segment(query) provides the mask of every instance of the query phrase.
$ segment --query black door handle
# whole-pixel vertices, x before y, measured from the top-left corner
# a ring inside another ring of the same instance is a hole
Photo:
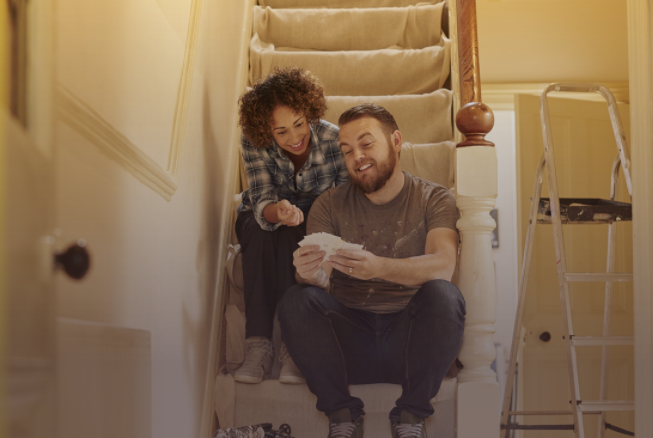
[[[68,276],[74,279],[79,280],[85,277],[90,267],[90,256],[85,247],[86,245],[84,240],[80,239],[77,243],[72,245],[64,252],[55,254],[55,268],[64,270]]]

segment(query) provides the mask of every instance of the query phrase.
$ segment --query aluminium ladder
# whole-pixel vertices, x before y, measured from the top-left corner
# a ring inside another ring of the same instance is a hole
[[[576,438],[585,438],[583,414],[599,414],[599,438],[604,438],[606,428],[628,435],[634,434],[606,422],[606,412],[634,410],[634,401],[607,401],[608,346],[635,344],[633,337],[621,336],[610,336],[612,296],[612,282],[632,281],[632,273],[614,273],[614,267],[617,221],[632,220],[632,205],[615,201],[617,192],[619,169],[622,168],[632,203],[632,190],[629,152],[615,98],[606,87],[596,84],[559,83],[550,85],[542,92],[540,109],[545,150],[537,166],[519,288],[519,296],[511,350],[509,371],[504,396],[501,419],[501,429],[506,431],[505,438],[509,437],[512,430],[573,430]],[[557,270],[564,329],[571,403],[571,411],[511,411],[511,400],[525,301],[536,224],[538,224],[552,224],[557,264]],[[606,99],[618,150],[612,169],[610,200],[590,199],[560,199],[557,183],[547,96],[550,91],[579,92],[597,92]],[[567,268],[562,229],[562,224],[609,224],[608,239],[607,269],[605,273],[569,273]],[[603,330],[603,336],[574,336],[568,282],[585,281],[606,282]],[[576,348],[584,346],[603,346],[599,401],[582,400],[580,393]],[[574,424],[548,425],[521,425],[510,422],[510,418],[519,415],[572,415]],[[550,199],[541,198],[542,177],[545,166],[547,171]]]

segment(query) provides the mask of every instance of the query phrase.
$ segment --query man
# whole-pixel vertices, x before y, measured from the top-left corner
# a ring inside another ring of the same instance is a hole
[[[464,300],[460,292],[450,281],[455,267],[459,238],[455,226],[458,215],[453,195],[444,187],[401,172],[398,156],[402,146],[402,136],[392,115],[383,108],[372,104],[363,104],[341,114],[339,140],[351,181],[324,193],[314,203],[308,218],[307,233],[326,232],[339,236],[345,241],[364,245],[365,250],[355,251],[340,250],[326,261],[318,246],[301,247],[293,253],[298,283],[288,291],[279,304],[279,320],[288,350],[305,377],[308,387],[317,397],[317,408],[329,417],[329,438],[363,437],[363,402],[349,394],[348,384],[389,383],[401,384],[403,391],[389,417],[393,437],[426,437],[424,419],[434,412],[430,401],[436,394],[461,345],[465,311]]]

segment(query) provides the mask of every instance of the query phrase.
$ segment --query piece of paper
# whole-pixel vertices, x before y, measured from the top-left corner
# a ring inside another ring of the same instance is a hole
[[[336,250],[340,249],[351,250],[362,250],[364,245],[350,243],[346,242],[339,237],[325,232],[321,232],[319,233],[315,233],[305,237],[303,240],[298,243],[301,248],[308,245],[319,245],[321,250],[326,251],[325,260],[328,260],[331,255],[336,255]]]

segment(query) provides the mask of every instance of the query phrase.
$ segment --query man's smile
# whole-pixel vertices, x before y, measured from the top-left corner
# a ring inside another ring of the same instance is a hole
[[[367,163],[361,166],[357,169],[359,173],[360,172],[363,173],[370,169],[373,165],[372,163]]]

